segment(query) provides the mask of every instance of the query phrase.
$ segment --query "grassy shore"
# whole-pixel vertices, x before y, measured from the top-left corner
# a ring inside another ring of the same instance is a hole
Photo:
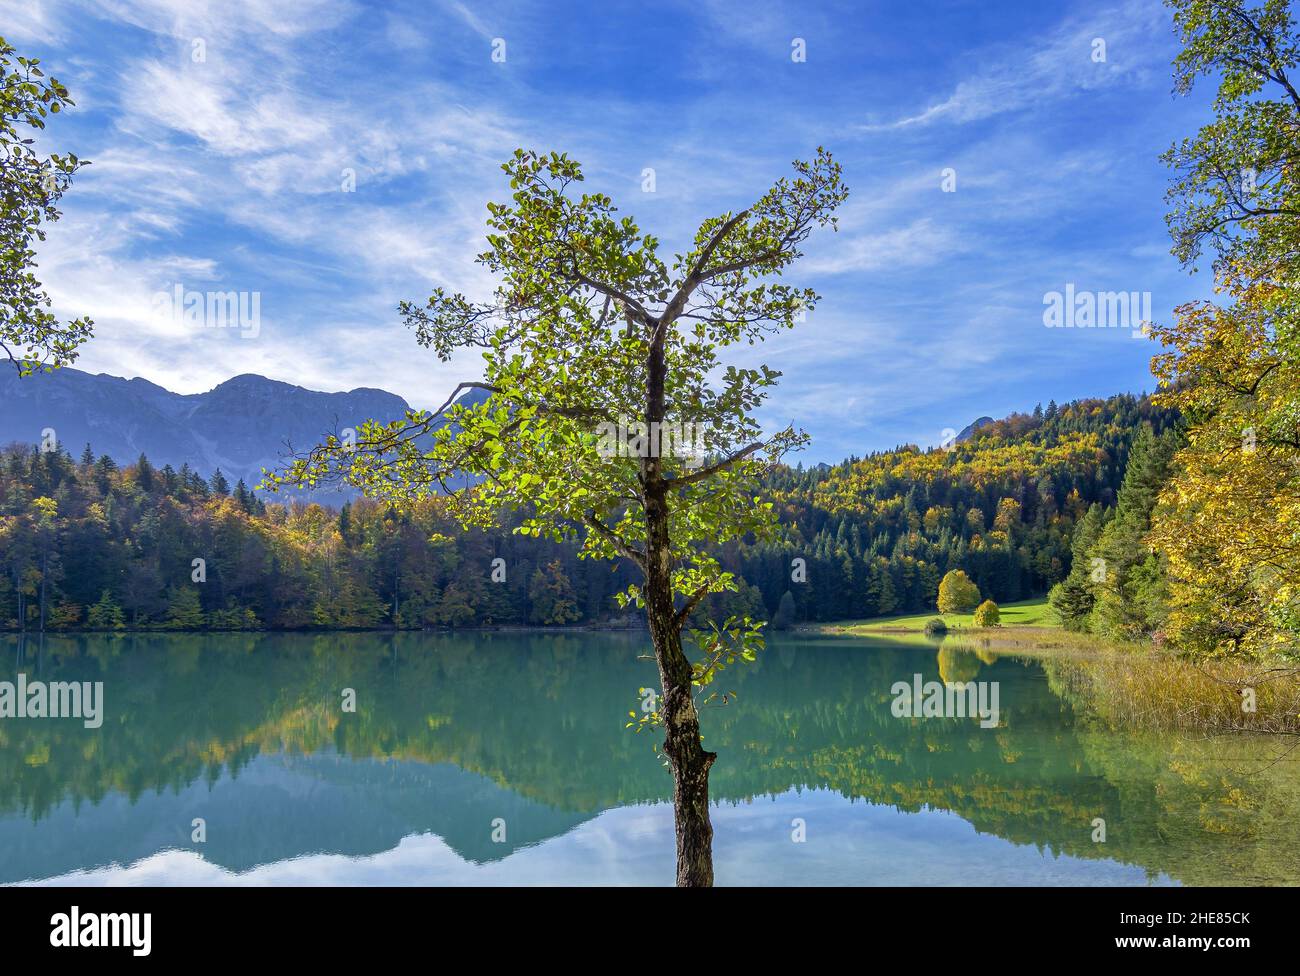
[[[822,624],[809,624],[799,628],[805,631],[853,635],[923,634],[927,622],[937,617],[943,620],[949,631],[962,631],[997,632],[974,627],[973,613],[956,613],[940,614],[936,612],[845,621]],[[1059,630],[1060,625],[1056,615],[1047,602],[1046,596],[1000,606],[1001,629],[1032,628]]]
[[[1001,627],[976,628],[972,614],[922,614],[805,625],[800,631],[933,647],[948,655],[970,653],[986,663],[1001,656],[1042,659],[1051,683],[1085,713],[1113,728],[1202,734],[1210,737],[1246,733],[1300,736],[1300,672],[1292,661],[1261,662],[1225,659],[1193,661],[1149,644],[1120,644],[1064,630],[1044,598],[1001,606]],[[943,619],[949,633],[933,637],[924,634],[925,623],[938,615]],[[1254,711],[1242,706],[1248,698]]]

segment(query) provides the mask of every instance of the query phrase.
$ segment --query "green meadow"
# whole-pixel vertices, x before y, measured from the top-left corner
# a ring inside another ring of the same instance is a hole
[[[942,619],[949,631],[975,629],[973,612],[940,614],[936,612],[842,621],[824,625],[814,625],[807,629],[828,633],[863,634],[922,633],[927,622],[937,617]],[[1061,623],[1044,596],[999,606],[1001,618],[1000,627],[1005,628],[1033,627],[1038,628],[1059,628]]]

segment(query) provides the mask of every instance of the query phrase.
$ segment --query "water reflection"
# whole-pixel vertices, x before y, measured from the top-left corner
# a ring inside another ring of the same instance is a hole
[[[98,731],[69,720],[0,719],[0,882],[53,877],[109,865],[130,865],[136,879],[196,881],[232,876],[277,881],[416,882],[671,881],[670,784],[646,737],[623,728],[639,688],[655,681],[641,638],[630,635],[417,635],[331,634],[50,638],[44,648],[6,654],[9,681],[21,667],[33,680],[104,681],[107,713]],[[1076,713],[1067,685],[1047,666],[959,644],[903,646],[849,641],[783,640],[756,665],[727,672],[737,703],[705,712],[707,744],[721,756],[713,772],[720,880],[749,883],[1135,883],[1166,878],[1185,883],[1294,883],[1300,801],[1294,763],[1277,763],[1261,774],[1207,750],[1205,742],[1116,733]],[[998,682],[1001,714],[997,728],[981,728],[977,718],[895,718],[890,687],[919,673],[927,680]],[[1246,742],[1234,759],[1273,748],[1269,742]],[[792,842],[790,822],[805,819],[807,843]],[[207,843],[191,841],[194,818],[207,822]],[[355,689],[357,712],[342,711],[342,693]],[[1104,844],[1093,840],[1098,817],[1107,824]],[[122,880],[121,871],[79,877]]]

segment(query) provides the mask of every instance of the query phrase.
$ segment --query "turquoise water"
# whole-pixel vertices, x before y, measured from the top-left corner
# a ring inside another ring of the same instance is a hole
[[[103,725],[90,729],[78,718],[0,718],[0,881],[93,884],[671,884],[674,875],[670,780],[653,748],[657,736],[624,728],[655,673],[642,635],[330,634],[46,638],[44,646],[8,639],[0,680],[103,682]],[[1256,771],[1276,743],[1256,740],[1230,757],[1199,741],[1116,733],[1079,711],[1051,664],[947,649],[842,639],[775,640],[757,664],[728,671],[721,683],[736,701],[703,710],[706,745],[720,754],[713,773],[716,876],[720,884],[1101,885],[1293,883],[1300,829],[1295,762]],[[895,682],[924,679],[997,683],[997,726],[972,717],[897,717]],[[355,693],[356,711],[344,710],[345,689]]]

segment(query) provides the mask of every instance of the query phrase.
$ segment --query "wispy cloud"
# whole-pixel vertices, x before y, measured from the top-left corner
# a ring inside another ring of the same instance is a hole
[[[1159,248],[1161,171],[1154,155],[1194,116],[1168,99],[1169,23],[1158,0],[1136,0],[1097,11],[1081,0],[1024,28],[961,5],[933,22],[924,49],[913,46],[914,23],[906,11],[709,2],[662,10],[606,4],[575,13],[496,2],[370,3],[365,0],[21,0],[4,25],[72,89],[79,106],[40,138],[93,160],[63,201],[65,215],[41,250],[41,272],[61,315],[92,314],[98,329],[80,364],[193,392],[249,370],[326,390],[381,385],[420,405],[434,403],[479,364],[472,355],[446,366],[424,355],[396,319],[395,305],[443,285],[483,298],[494,284],[473,258],[483,247],[485,201],[508,195],[499,166],[517,145],[568,151],[584,163],[590,189],[608,193],[671,251],[685,249],[702,218],[747,205],[821,142],[837,153],[853,192],[837,234],[815,234],[788,280],[817,287],[825,299],[806,324],[742,355],[786,371],[765,416],[811,430],[816,461],[888,446],[1034,401],[1141,386],[1147,373],[1140,344],[1098,336],[1071,345],[1041,328],[1041,294],[1067,280],[1138,281],[1166,308],[1184,279]],[[173,328],[151,316],[152,296],[174,283],[261,293],[264,324],[258,338]],[[790,61],[791,37],[808,39],[808,62]],[[508,62],[492,62],[490,38],[508,39]],[[1106,61],[1092,61],[1093,38],[1106,40]],[[956,172],[956,192],[942,191],[944,169]],[[655,192],[642,192],[645,169],[655,170]]]
[[[970,77],[960,80],[948,95],[907,116],[861,126],[865,131],[874,132],[921,126],[943,121],[959,124],[1048,105],[1060,98],[1150,77],[1165,67],[1159,62],[1159,46],[1150,42],[1155,31],[1168,30],[1168,17],[1159,4],[1148,0],[1133,0],[1126,4],[1072,16],[1039,45],[1027,49],[1022,45],[1000,45],[998,49],[976,53],[969,59],[980,66]]]

